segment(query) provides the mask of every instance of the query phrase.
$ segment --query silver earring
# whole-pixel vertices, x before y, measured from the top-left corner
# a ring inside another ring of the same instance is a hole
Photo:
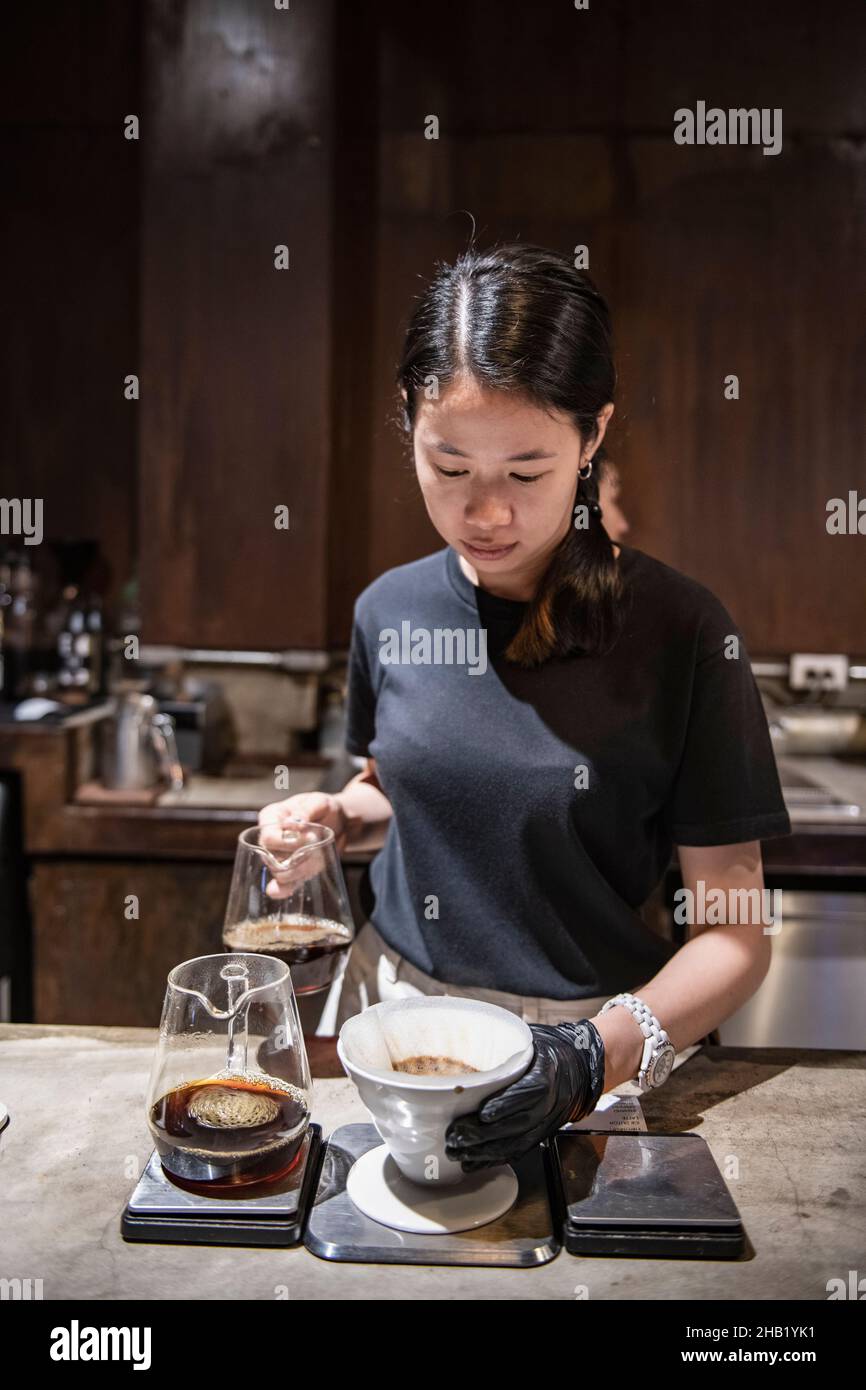
[[[591,474],[593,466],[593,461],[591,457],[587,462],[585,473],[581,467],[578,471],[578,475],[582,480],[586,480]]]

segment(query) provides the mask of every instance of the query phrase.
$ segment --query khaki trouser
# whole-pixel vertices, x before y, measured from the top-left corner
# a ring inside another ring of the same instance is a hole
[[[343,977],[333,985],[316,1031],[318,1035],[338,1033],[343,1023],[372,1004],[419,995],[450,995],[484,1000],[509,1010],[530,1023],[552,1024],[592,1017],[611,994],[573,1000],[560,1000],[520,995],[474,986],[463,986],[437,980],[417,968],[386,943],[370,921],[366,921],[356,936]]]

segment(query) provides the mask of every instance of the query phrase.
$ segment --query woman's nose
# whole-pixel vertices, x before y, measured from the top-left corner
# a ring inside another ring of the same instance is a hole
[[[479,498],[468,501],[466,508],[466,519],[471,520],[473,524],[488,527],[492,529],[510,524],[511,518],[510,505],[493,497]]]

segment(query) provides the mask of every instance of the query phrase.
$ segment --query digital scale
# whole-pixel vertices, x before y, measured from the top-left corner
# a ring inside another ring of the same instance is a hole
[[[243,1196],[202,1196],[179,1188],[163,1173],[157,1154],[153,1153],[120,1220],[125,1240],[286,1247],[302,1243],[317,1257],[336,1261],[530,1267],[551,1261],[563,1247],[570,1254],[724,1259],[741,1257],[747,1245],[738,1211],[704,1138],[690,1133],[664,1134],[565,1130],[510,1165],[517,1180],[514,1202],[501,1217],[467,1229],[442,1233],[412,1232],[371,1219],[350,1199],[351,1172],[363,1157],[382,1144],[374,1124],[342,1124],[323,1143],[320,1125],[311,1123],[296,1167],[276,1188],[246,1189]],[[431,1194],[418,1185],[418,1212],[429,1206]]]
[[[158,1154],[154,1150],[121,1217],[121,1235],[129,1241],[287,1247],[298,1243],[311,1201],[321,1148],[322,1133],[320,1125],[310,1122],[296,1164],[286,1177],[274,1185],[238,1188],[238,1195],[207,1196],[181,1189],[164,1174]]]
[[[560,1131],[551,1143],[556,1157],[551,1169],[560,1188],[554,1198],[563,1214],[563,1242],[567,1252],[578,1255],[649,1256],[672,1258],[736,1258],[745,1252],[745,1233],[738,1211],[705,1139],[695,1134],[567,1132]]]

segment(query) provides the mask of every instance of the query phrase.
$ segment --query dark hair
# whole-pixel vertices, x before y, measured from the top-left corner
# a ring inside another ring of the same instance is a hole
[[[565,255],[533,245],[512,242],[481,251],[470,247],[450,266],[438,262],[436,275],[412,311],[397,374],[397,384],[407,392],[402,425],[410,435],[414,432],[418,392],[434,378],[438,386],[467,375],[486,387],[522,395],[544,410],[567,412],[587,443],[598,434],[597,414],[613,397],[617,380],[612,355],[610,312],[587,273],[577,270]],[[595,452],[591,477],[578,480],[574,503],[590,508],[584,528],[573,526],[555,550],[521,624],[504,655],[524,667],[576,652],[598,654],[610,648],[621,630],[623,583],[602,518],[591,509],[598,501],[598,484],[606,456],[603,444]]]

